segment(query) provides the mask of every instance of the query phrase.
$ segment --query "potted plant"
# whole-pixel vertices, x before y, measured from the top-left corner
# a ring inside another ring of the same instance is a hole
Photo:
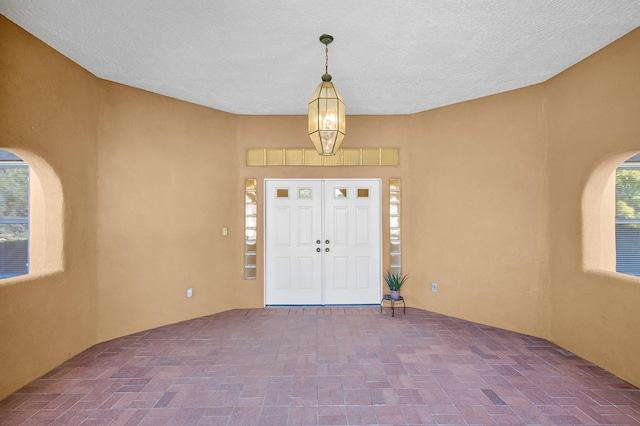
[[[400,273],[396,273],[386,269],[384,278],[386,283],[388,286],[390,291],[390,295],[392,299],[399,299],[400,295],[400,290],[402,286],[408,278],[407,274],[403,275]]]

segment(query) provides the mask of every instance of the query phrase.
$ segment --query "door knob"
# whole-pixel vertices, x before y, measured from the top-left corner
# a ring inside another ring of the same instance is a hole
[[[325,243],[328,244],[331,242],[328,240],[326,240]]]
[[[331,249],[327,248],[326,247],[325,252],[330,252],[330,250]]]
[[[315,250],[318,252],[321,252],[321,249],[319,247]]]

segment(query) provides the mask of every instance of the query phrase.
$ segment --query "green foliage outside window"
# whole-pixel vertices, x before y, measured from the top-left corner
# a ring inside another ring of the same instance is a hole
[[[618,169],[616,172],[616,219],[628,219],[626,220],[640,219],[640,169]]]
[[[0,164],[0,219],[4,222],[0,228],[0,241],[11,241],[26,240],[29,238],[28,231],[28,224],[24,223],[6,223],[6,221],[17,220],[29,220],[29,170],[27,166],[23,167],[4,167]]]
[[[0,279],[27,274],[29,273],[29,166],[10,153],[0,150],[1,161],[0,162]]]

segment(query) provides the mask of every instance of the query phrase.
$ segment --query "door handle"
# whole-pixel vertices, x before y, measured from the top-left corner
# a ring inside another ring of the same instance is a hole
[[[319,247],[315,250],[318,252],[321,252],[321,249]]]
[[[330,249],[329,248],[325,248],[325,252],[330,252]]]

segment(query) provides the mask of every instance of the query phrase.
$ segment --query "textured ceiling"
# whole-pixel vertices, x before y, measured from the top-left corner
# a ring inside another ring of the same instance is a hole
[[[324,71],[324,47],[317,38],[325,32],[336,38],[329,48],[329,72],[347,104],[348,114],[403,114],[417,112],[543,82],[640,25],[640,1],[636,0],[326,0],[319,2],[296,0],[0,0],[0,13],[97,76],[109,80],[229,112],[245,114],[306,114],[307,103]]]

